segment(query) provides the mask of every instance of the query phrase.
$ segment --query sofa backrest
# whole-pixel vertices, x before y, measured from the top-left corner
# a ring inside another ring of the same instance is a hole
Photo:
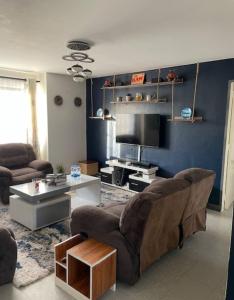
[[[7,168],[15,168],[27,165],[29,163],[35,159],[36,159],[35,153],[34,152],[32,146],[28,144],[18,143],[10,143],[8,144],[0,144],[0,166],[3,166]]]
[[[179,227],[188,199],[190,191],[190,184],[187,180],[173,178],[163,181],[154,182],[142,192],[130,199],[121,215],[120,222],[120,230],[121,232],[138,253],[140,257],[140,270],[143,271],[149,266],[158,258],[170,250],[178,246],[180,237],[180,231]]]
[[[209,198],[211,192],[214,184],[215,178],[215,172],[211,170],[204,169],[198,168],[191,168],[182,171],[176,174],[173,178],[179,179],[183,179],[190,183],[191,185],[190,197],[185,210],[182,221],[183,222],[189,217],[194,214],[206,208]]]

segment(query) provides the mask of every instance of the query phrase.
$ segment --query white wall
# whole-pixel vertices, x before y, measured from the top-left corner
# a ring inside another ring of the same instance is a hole
[[[72,163],[81,160],[86,159],[86,83],[75,83],[70,76],[50,73],[47,73],[46,77],[47,93],[47,107],[48,129],[48,158],[55,168],[58,164],[62,164],[69,172]],[[63,103],[60,107],[54,104],[54,97],[60,94],[63,98]],[[74,102],[74,97],[81,97],[82,101],[82,105],[79,107],[75,107]]]

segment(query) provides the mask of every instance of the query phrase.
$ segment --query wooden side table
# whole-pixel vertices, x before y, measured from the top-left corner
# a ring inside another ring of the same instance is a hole
[[[56,285],[60,287],[75,298],[80,299],[81,298],[95,300],[102,296],[110,288],[115,291],[116,285],[116,249],[92,239],[90,239],[83,241],[79,234],[55,246],[55,266],[56,270],[55,279]]]

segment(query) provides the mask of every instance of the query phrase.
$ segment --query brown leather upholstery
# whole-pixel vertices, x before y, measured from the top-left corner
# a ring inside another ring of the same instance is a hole
[[[10,144],[1,144],[0,147],[0,200],[5,204],[9,203],[9,185],[15,185],[30,182],[33,178],[37,177],[42,178],[47,174],[53,172],[53,168],[49,162],[40,160],[36,160],[36,156],[31,145],[27,144],[15,143]]]
[[[213,186],[215,174],[211,171],[200,169],[188,169],[173,178],[154,182],[141,193],[137,194],[126,203],[118,203],[108,204],[105,209],[87,206],[78,208],[72,212],[71,231],[73,235],[81,233],[87,237],[91,237],[117,248],[117,276],[119,280],[131,284],[135,283],[142,272],[163,255],[169,251],[180,246],[184,239],[197,231],[205,229],[206,220],[205,216],[208,199]]]

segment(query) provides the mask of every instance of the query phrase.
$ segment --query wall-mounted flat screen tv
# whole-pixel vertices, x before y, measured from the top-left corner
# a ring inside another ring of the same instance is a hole
[[[116,114],[116,142],[119,143],[148,146],[155,147],[159,147],[160,123],[160,114]]]

